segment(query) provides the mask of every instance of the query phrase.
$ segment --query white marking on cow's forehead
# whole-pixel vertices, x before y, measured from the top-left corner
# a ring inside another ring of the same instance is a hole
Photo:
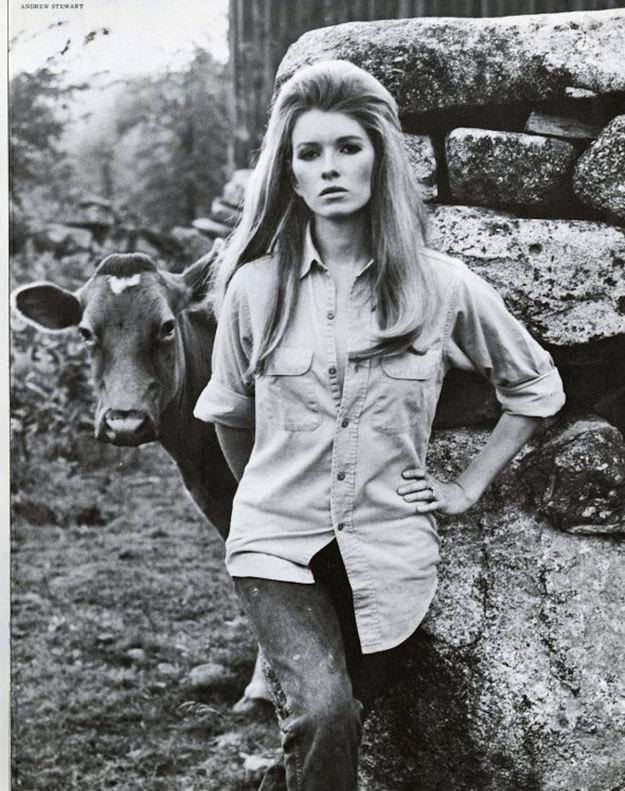
[[[135,275],[125,277],[109,276],[107,278],[108,284],[112,292],[116,295],[118,295],[127,289],[134,287],[140,284],[140,273],[133,274]]]

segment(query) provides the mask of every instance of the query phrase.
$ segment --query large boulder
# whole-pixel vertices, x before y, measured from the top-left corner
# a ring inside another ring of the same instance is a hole
[[[588,419],[575,421],[525,457],[521,468],[523,477],[530,486],[532,505],[548,518],[551,524],[568,532],[582,534],[625,534],[625,441],[618,429],[599,417],[592,417]]]
[[[430,136],[421,135],[405,134],[404,139],[410,164],[421,189],[420,194],[421,199],[425,201],[435,200],[438,196],[437,177],[437,165],[433,145]]]
[[[622,56],[622,43],[625,37],[625,10],[547,14],[483,19],[451,18],[427,18],[348,23],[305,33],[289,49],[279,68],[277,79],[279,84],[302,65],[326,59],[339,58],[350,60],[374,74],[394,95],[403,115],[412,115],[439,109],[534,102],[564,95],[566,88],[582,88],[604,93],[625,90],[625,60]]]
[[[477,205],[542,209],[562,206],[571,193],[570,180],[577,153],[575,147],[566,141],[537,135],[481,129],[456,128],[448,136],[446,142],[447,167],[451,194],[456,199]]]
[[[437,206],[430,214],[429,245],[461,259],[472,269],[489,281],[501,293],[509,308],[541,342],[560,350],[560,358],[565,360],[567,351],[581,363],[585,351],[590,362],[612,354],[615,348],[625,353],[625,230],[605,224],[588,221],[527,219],[488,209],[458,206]]]
[[[383,791],[621,791],[625,774],[625,544],[614,539],[573,536],[554,529],[523,508],[518,476],[512,467],[481,503],[463,517],[440,519],[441,547],[440,587],[405,672],[375,711],[366,729],[362,776],[363,789]],[[446,432],[433,439],[429,467],[446,475],[464,466],[486,437],[474,432]]]
[[[599,137],[582,155],[576,165],[573,184],[576,193],[580,200],[600,212],[609,219],[625,224],[625,115],[621,115],[611,121]]]

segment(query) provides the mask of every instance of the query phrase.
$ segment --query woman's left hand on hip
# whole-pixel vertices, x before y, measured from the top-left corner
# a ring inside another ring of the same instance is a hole
[[[443,514],[451,515],[463,513],[474,504],[459,483],[441,481],[428,474],[424,469],[410,468],[403,471],[402,475],[404,482],[397,490],[398,494],[402,496],[405,502],[415,504],[416,513],[425,513],[437,511]]]

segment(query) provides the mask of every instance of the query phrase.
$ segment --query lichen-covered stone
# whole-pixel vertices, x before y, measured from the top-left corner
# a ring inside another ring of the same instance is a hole
[[[521,505],[519,479],[512,468],[479,505],[462,517],[440,519],[441,557],[439,589],[405,673],[378,706],[367,726],[363,754],[362,787],[374,791],[434,791],[545,791],[621,789],[625,773],[625,671],[622,646],[625,642],[625,544],[612,539],[568,535],[552,528]],[[449,475],[467,465],[487,435],[455,431],[435,436],[429,458],[429,469]]]
[[[540,341],[558,349],[561,359],[594,363],[613,354],[617,346],[625,355],[625,230],[602,223],[565,220],[525,219],[488,209],[457,206],[437,206],[430,214],[429,245],[434,248],[459,258],[493,285],[503,297],[509,308]]]
[[[575,170],[573,183],[575,192],[581,201],[601,213],[607,218],[625,225],[625,114],[616,118],[605,128],[600,136],[579,158]]]
[[[455,198],[472,204],[497,207],[554,208],[562,204],[570,195],[570,181],[577,152],[573,145],[565,141],[537,135],[481,129],[456,128],[448,136],[446,142],[446,154],[450,191]]]
[[[625,533],[625,441],[618,430],[600,417],[576,421],[524,458],[521,472],[530,487],[533,503],[556,527],[572,533],[605,534]]]
[[[310,31],[293,44],[280,65],[277,78],[280,83],[302,65],[331,58],[347,59],[368,70],[390,90],[398,102],[402,114],[411,115],[443,108],[476,107],[542,100],[564,95],[567,88],[582,88],[602,93],[625,90],[625,60],[622,47],[625,36],[625,10],[547,14],[484,19],[428,18],[349,23]]]
[[[436,199],[438,194],[437,179],[437,165],[433,146],[430,137],[422,135],[405,134],[404,139],[408,154],[409,161],[421,189],[420,196],[423,201],[430,201]]]

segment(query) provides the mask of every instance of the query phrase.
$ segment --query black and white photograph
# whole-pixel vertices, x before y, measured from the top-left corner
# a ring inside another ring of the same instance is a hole
[[[98,0],[10,3],[7,8],[9,469],[7,712],[10,731],[4,782],[17,791],[625,791],[625,1],[575,0]]]

